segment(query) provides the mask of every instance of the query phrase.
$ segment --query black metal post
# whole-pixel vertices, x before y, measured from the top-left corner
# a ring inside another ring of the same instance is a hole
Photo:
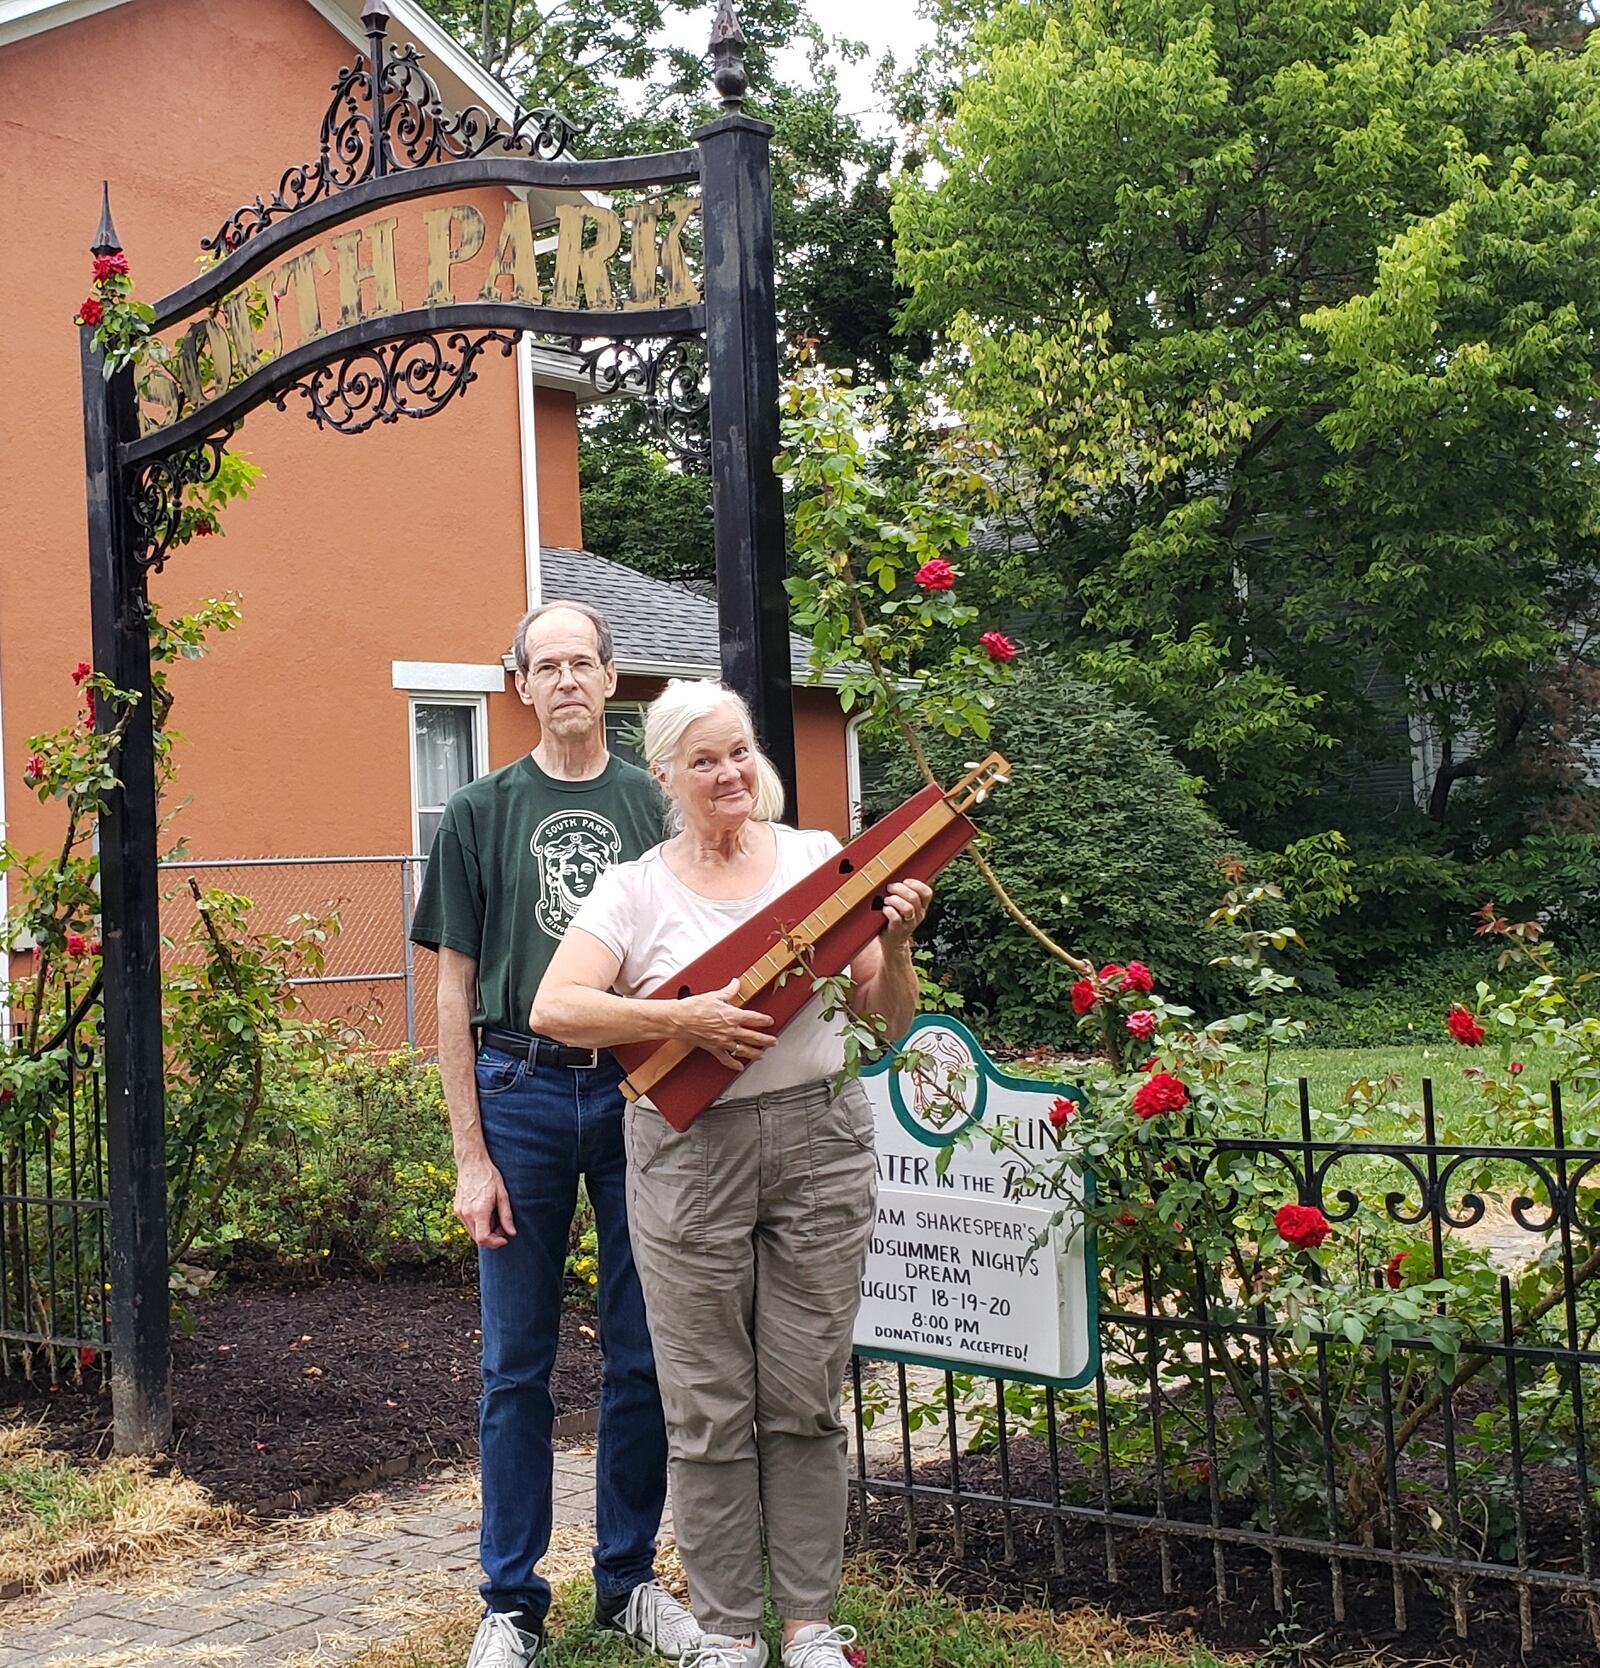
[[[701,154],[706,349],[709,374],[714,537],[723,676],[751,706],[759,737],[784,782],[791,817],[796,809],[794,727],[781,490],[773,468],[778,449],[778,355],[769,141],[773,128],[742,113],[745,41],[730,0],[721,0],[712,41],[716,83],[726,114],[692,134]]]
[[[108,795],[99,830],[105,1025],[105,1075],[110,1227],[110,1333],[115,1447],[120,1454],[165,1450],[171,1438],[169,1298],[155,761],[145,578],[134,558],[120,446],[138,436],[136,395],[130,367],[104,378],[104,358],[85,325],[81,341],[93,651],[95,670],[135,697],[114,762],[120,785]],[[106,194],[92,252],[103,256],[120,252]],[[108,729],[120,718],[111,701],[97,707],[97,728]]]
[[[389,137],[387,129],[385,90],[383,83],[386,34],[391,14],[386,0],[369,0],[362,13],[362,21],[367,31],[369,71],[371,78],[373,169],[375,177],[384,178],[389,171]]]

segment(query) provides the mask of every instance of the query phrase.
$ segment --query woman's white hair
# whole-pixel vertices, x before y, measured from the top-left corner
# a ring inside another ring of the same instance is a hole
[[[755,802],[751,817],[760,821],[773,821],[782,815],[785,797],[782,781],[756,740],[750,710],[741,696],[718,681],[673,679],[647,709],[644,724],[644,754],[647,761],[670,780],[683,737],[693,724],[730,705],[741,722],[755,761],[756,775]],[[680,831],[684,823],[681,808],[669,796],[668,825],[673,833]]]

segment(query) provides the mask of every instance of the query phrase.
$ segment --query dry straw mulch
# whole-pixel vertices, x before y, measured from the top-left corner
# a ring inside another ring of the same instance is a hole
[[[0,1427],[0,1595],[13,1597],[92,1569],[138,1566],[159,1558],[190,1558],[207,1552],[235,1526],[236,1513],[213,1503],[204,1489],[179,1475],[156,1476],[143,1460],[116,1458],[86,1467],[45,1445],[38,1424]]]

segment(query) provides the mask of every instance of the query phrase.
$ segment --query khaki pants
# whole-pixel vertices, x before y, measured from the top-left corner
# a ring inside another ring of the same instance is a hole
[[[838,1406],[876,1202],[872,1107],[859,1083],[851,1081],[835,1099],[821,1082],[715,1106],[680,1135],[654,1109],[629,1108],[627,1127],[630,1230],[646,1302],[669,1441],[669,1473],[673,1522],[695,1616],[706,1630],[739,1635],[759,1630],[763,1611],[763,1530],[774,1604],[785,1617],[827,1617],[838,1593],[847,1507],[847,1437]]]

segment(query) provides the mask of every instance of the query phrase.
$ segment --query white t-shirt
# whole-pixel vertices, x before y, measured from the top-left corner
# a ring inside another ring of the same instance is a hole
[[[601,877],[570,923],[606,945],[622,962],[612,988],[622,997],[646,997],[754,914],[765,903],[791,887],[843,848],[832,833],[771,824],[776,844],[775,868],[766,883],[749,897],[730,900],[707,898],[692,890],[669,869],[660,844],[633,861],[613,865]],[[824,1021],[825,996],[816,996],[793,1018],[774,1046],[741,1072],[721,1099],[742,1098],[828,1078],[840,1072],[845,1064],[840,1017]]]

